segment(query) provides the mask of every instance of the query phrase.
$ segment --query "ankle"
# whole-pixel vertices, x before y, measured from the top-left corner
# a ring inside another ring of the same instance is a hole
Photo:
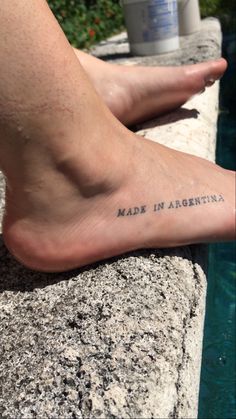
[[[6,159],[7,197],[7,212],[13,219],[23,217],[27,214],[34,217],[35,213],[48,211],[53,200],[61,206],[60,196],[66,197],[70,200],[76,196],[76,205],[78,205],[78,199],[87,199],[102,195],[106,196],[120,189],[125,183],[133,169],[130,159],[131,154],[130,149],[138,146],[132,134],[127,135],[128,131],[118,123],[111,120],[111,124],[106,126],[98,127],[96,131],[83,133],[78,129],[76,133],[65,130],[55,130],[53,135],[46,135],[46,142],[38,137],[32,138],[29,144],[23,144],[12,165],[12,160]]]

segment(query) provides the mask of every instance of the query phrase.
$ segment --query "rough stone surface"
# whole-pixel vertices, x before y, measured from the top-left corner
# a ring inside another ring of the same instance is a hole
[[[186,152],[209,160],[215,162],[216,139],[218,107],[219,84],[217,81],[211,88],[206,90],[203,94],[197,95],[190,100],[182,107],[178,110],[161,117],[148,122],[136,127],[138,134],[177,150]]]
[[[163,418],[196,418],[206,286],[205,267],[206,246],[191,246],[168,250],[143,251],[132,253],[78,270],[60,274],[41,274],[25,269],[12,258],[0,239],[0,417],[5,418]],[[138,128],[140,133],[173,147],[214,159],[218,87],[216,86],[176,112]],[[182,39],[183,51],[163,56],[145,58],[146,64],[190,62],[220,55],[220,28],[216,21],[203,22],[202,33]],[[4,206],[3,178],[0,178],[0,209]],[[114,57],[116,47],[108,51]],[[111,48],[111,42],[103,47]]]
[[[130,55],[127,34],[124,32],[111,38],[107,41],[102,42],[97,46],[93,50],[94,55],[104,59],[119,62],[124,64],[133,65],[141,63],[147,65],[171,65],[188,64],[218,58],[221,50],[221,29],[218,20],[211,18],[202,20],[201,25],[201,30],[197,33],[187,36],[180,37],[180,49],[173,52],[160,55],[143,57],[133,56]]]

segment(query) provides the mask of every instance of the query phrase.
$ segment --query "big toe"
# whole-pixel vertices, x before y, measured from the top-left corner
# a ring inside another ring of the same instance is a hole
[[[227,68],[227,62],[225,59],[221,58],[218,60],[212,61],[207,63],[203,63],[205,64],[204,78],[207,86],[213,84],[213,82],[221,78],[226,70]]]
[[[206,62],[193,65],[187,67],[187,72],[191,79],[197,81],[197,80],[202,83],[202,85],[206,86],[210,86],[217,80],[221,78],[225,71],[227,67],[227,63],[225,59],[221,58],[220,59]]]

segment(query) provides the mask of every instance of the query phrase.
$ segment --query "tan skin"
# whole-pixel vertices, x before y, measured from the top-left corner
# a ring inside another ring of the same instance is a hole
[[[27,0],[2,0],[0,12],[0,58],[1,68],[0,91],[0,166],[6,177],[6,209],[3,224],[3,234],[6,245],[15,257],[28,267],[43,271],[61,271],[77,267],[131,250],[147,247],[173,246],[205,241],[234,239],[235,231],[235,204],[234,199],[235,177],[233,173],[202,159],[175,151],[147,140],[137,141],[136,136],[117,120],[97,93],[90,80],[54,18],[44,0],[38,0],[32,4]],[[153,210],[158,203],[164,203],[160,210]],[[177,201],[182,202],[181,207],[177,207]],[[139,110],[134,118],[139,118]],[[193,206],[191,199],[195,199]]]
[[[223,75],[227,67],[227,62],[223,59],[215,60],[199,64],[176,67],[151,67],[118,65],[105,62],[87,54],[85,52],[74,49],[76,55],[96,89],[114,115],[124,124],[128,126],[177,108],[182,105],[194,95],[205,90],[205,88],[210,86]]]

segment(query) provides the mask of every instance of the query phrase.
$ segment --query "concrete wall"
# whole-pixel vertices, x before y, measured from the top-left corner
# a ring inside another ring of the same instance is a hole
[[[53,418],[196,418],[205,306],[206,278],[205,273],[206,246],[189,246],[169,250],[163,249],[131,253],[75,271],[61,274],[41,274],[27,270],[14,260],[0,240],[0,416],[4,418]],[[195,98],[179,110],[137,128],[139,133],[169,146],[214,160],[218,101],[218,83],[213,87]],[[128,46],[125,33],[96,48],[95,53],[118,60],[130,65],[142,62],[146,65],[191,63],[220,56],[221,32],[218,22],[214,20],[203,21],[201,33],[182,38],[182,49],[178,52],[157,57],[133,58],[127,56]],[[4,203],[4,181],[0,178],[0,209]]]

